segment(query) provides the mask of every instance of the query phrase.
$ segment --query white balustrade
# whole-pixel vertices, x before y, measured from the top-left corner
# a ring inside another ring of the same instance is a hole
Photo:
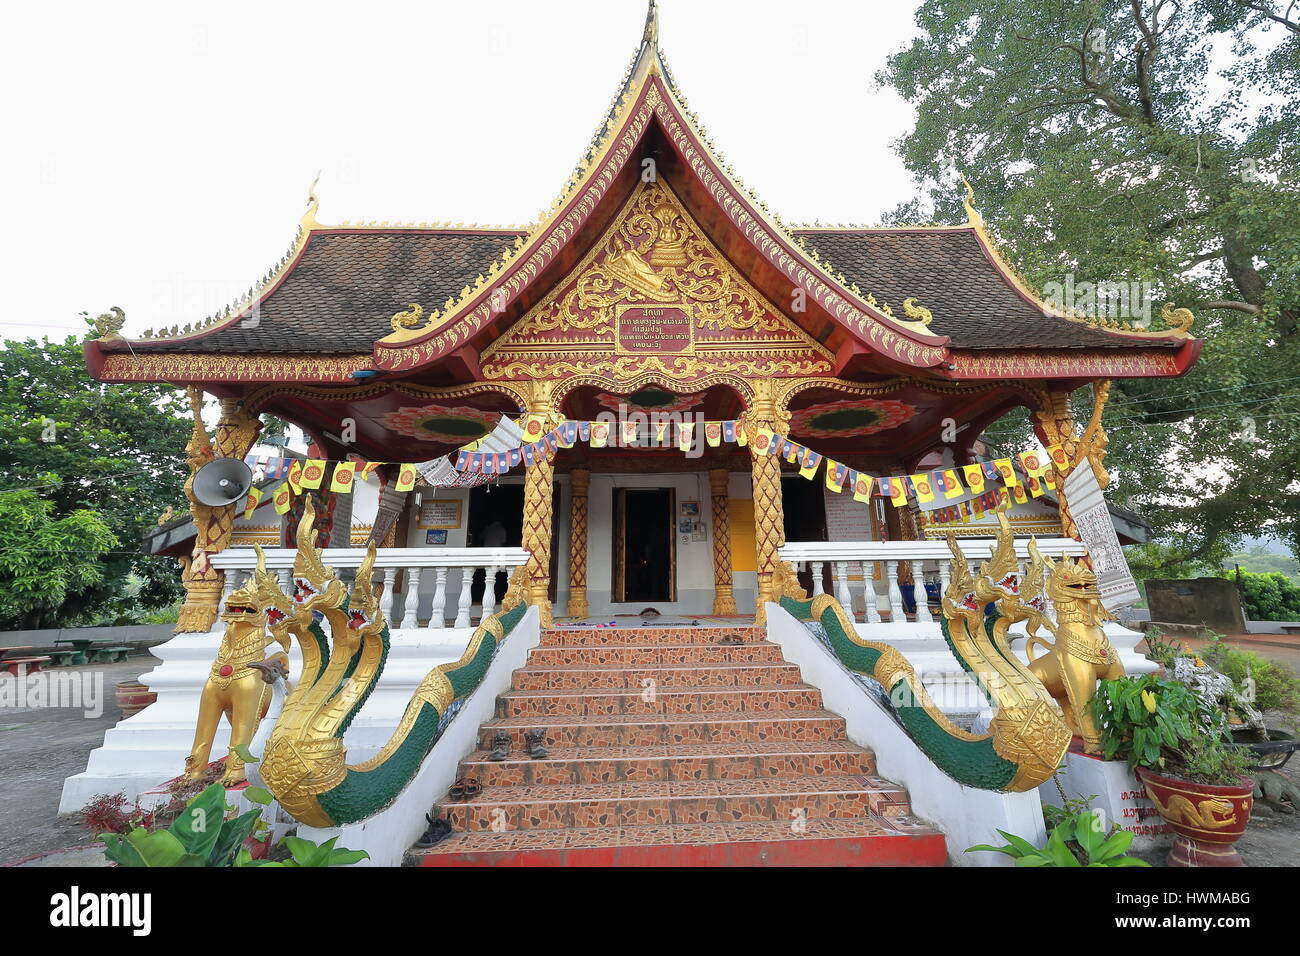
[[[475,573],[481,569],[486,577],[479,619],[485,618],[496,611],[495,583],[498,572],[510,573],[528,560],[528,552],[521,548],[377,548],[373,579],[384,584],[380,606],[391,625],[406,628],[419,628],[422,583],[430,579],[425,570],[431,570],[434,583],[428,628],[445,628],[448,599],[448,572],[457,571],[454,586],[458,586],[454,627],[469,627],[471,623],[471,589]],[[212,556],[212,565],[226,573],[223,600],[249,577],[256,564],[256,553],[250,548],[232,548]],[[366,557],[366,548],[324,549],[321,560],[344,581],[349,581]],[[277,574],[287,594],[291,589],[295,548],[265,549],[266,567]],[[402,591],[395,593],[397,571],[404,571]]]
[[[813,574],[812,596],[823,592],[822,569],[829,564],[836,598],[853,620],[871,624],[882,623],[881,611],[887,612],[890,624],[907,622],[900,573],[906,566],[915,602],[914,620],[920,624],[933,622],[936,618],[929,608],[925,587],[926,575],[937,576],[941,594],[945,593],[951,581],[951,553],[945,540],[921,541],[845,542],[789,542],[780,549],[780,556],[798,567],[807,567]],[[988,559],[996,542],[991,538],[958,539],[958,544],[973,574],[980,564]],[[1041,554],[1054,559],[1085,554],[1082,543],[1066,538],[1047,538],[1036,541]],[[1015,540],[1016,553],[1023,569],[1028,563],[1028,538]],[[876,567],[883,573],[883,593],[877,592]],[[855,609],[861,605],[861,618]]]

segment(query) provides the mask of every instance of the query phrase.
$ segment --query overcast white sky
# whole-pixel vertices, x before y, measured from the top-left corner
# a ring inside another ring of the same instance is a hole
[[[498,0],[492,3],[30,3],[8,9],[0,49],[3,210],[4,305],[0,333],[8,337],[80,334],[79,311],[97,314],[117,304],[127,311],[126,333],[198,320],[246,291],[288,247],[318,169],[321,220],[440,220],[503,224],[528,222],[554,197],[592,134],[641,36],[645,0]],[[913,112],[890,91],[875,88],[873,74],[912,37],[914,3],[835,0],[661,0],[661,44],[682,91],[736,171],[787,221],[874,222],[913,188],[889,144],[910,126]]]

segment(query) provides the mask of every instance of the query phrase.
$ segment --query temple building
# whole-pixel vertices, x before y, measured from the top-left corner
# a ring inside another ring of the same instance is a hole
[[[970,201],[967,222],[957,226],[791,229],[748,190],[702,134],[649,30],[601,129],[542,221],[525,228],[482,228],[433,224],[322,224],[314,193],[292,249],[246,299],[200,327],[128,340],[111,333],[85,347],[90,372],[106,382],[167,382],[202,390],[223,403],[216,455],[243,457],[256,436],[259,416],[274,415],[301,426],[312,441],[311,458],[384,462],[369,481],[373,496],[337,512],[342,496],[319,492],[326,544],[434,547],[510,542],[530,550],[529,588],[564,617],[625,613],[750,614],[765,593],[780,544],[851,534],[877,540],[917,538],[924,504],[895,509],[880,495],[865,503],[798,477],[800,466],[731,442],[712,447],[699,432],[689,453],[645,430],[634,446],[580,442],[479,485],[394,491],[395,462],[424,462],[455,452],[507,420],[594,421],[603,413],[764,426],[866,476],[905,475],[974,461],[981,433],[1012,408],[1027,406],[1044,446],[1072,436],[1067,397],[1079,387],[1116,377],[1179,376],[1193,364],[1200,346],[1185,328],[1123,329],[1071,315],[1042,301],[1002,258]],[[1061,533],[1057,508],[1024,506],[1012,512],[1013,523],[1027,533]],[[257,539],[292,545],[293,513],[282,519],[263,504]],[[219,584],[191,568],[189,608],[214,608]],[[215,552],[231,540],[227,518],[194,543],[194,551]],[[212,616],[201,612],[186,625],[207,628]],[[435,510],[447,527],[428,527]]]
[[[190,633],[158,650],[178,691],[111,734],[63,795],[66,809],[127,779],[159,782],[188,764],[189,736],[178,733],[236,628],[341,614],[341,579],[352,589],[343,625],[353,665],[334,674],[307,639],[291,680],[334,680],[371,704],[366,714],[280,717],[262,770],[282,809],[308,827],[395,820],[344,836],[408,847],[466,759],[527,829],[545,829],[546,809],[521,809],[511,778],[524,736],[589,785],[574,746],[625,744],[652,728],[658,743],[741,741],[760,764],[772,746],[805,747],[767,789],[735,800],[826,809],[821,760],[851,764],[859,818],[835,832],[850,840],[921,834],[912,810],[941,829],[935,860],[1028,819],[1042,826],[1035,788],[1052,776],[1074,734],[1096,744],[1023,664],[983,636],[983,607],[996,598],[1008,621],[1034,620],[1056,601],[1107,600],[1123,554],[1098,550],[1098,521],[1113,543],[1145,538],[1142,518],[1105,504],[1103,408],[1111,379],[1184,375],[1200,354],[1188,311],[1167,306],[1151,328],[1090,318],[1044,301],[1000,254],[967,186],[965,223],[945,226],[792,228],[747,189],[706,136],[663,60],[653,2],[641,42],[597,135],[540,221],[523,227],[321,222],[314,186],[293,247],[244,299],[199,325],[123,339],[120,318],[84,347],[90,374],[107,383],[158,382],[188,388],[195,424],[188,448],[190,513],[159,521],[145,548],[179,559],[187,595],[176,630]],[[889,690],[927,670],[1002,673],[1003,690],[971,707],[933,692],[901,719],[822,659],[829,652]],[[220,457],[248,461],[257,481],[243,505],[206,506],[194,495],[195,474]],[[1028,409],[1038,444],[1017,456],[993,459],[983,434],[1014,409]],[[505,850],[486,817],[455,802],[447,810],[466,853]],[[304,457],[257,444],[266,415],[299,425],[311,443]],[[635,669],[668,665],[663,702],[636,700]],[[1112,628],[1109,661],[1142,671],[1135,632]],[[987,703],[999,711],[983,737],[950,723],[944,713],[972,716]],[[1096,583],[1093,590],[1042,590],[1046,569]],[[587,828],[580,794],[550,826]],[[1091,387],[1093,419],[1075,422],[1069,397]],[[221,403],[214,437],[202,425],[204,395]],[[271,577],[254,575],[253,543],[269,549]],[[648,707],[663,710],[666,730],[625,715]],[[384,587],[376,594],[348,576],[361,567]],[[752,723],[769,707],[794,729]],[[676,825],[695,810],[654,805]],[[1051,563],[1090,552],[1093,566]],[[345,746],[370,762],[344,767]],[[722,675],[728,695],[703,692]]]

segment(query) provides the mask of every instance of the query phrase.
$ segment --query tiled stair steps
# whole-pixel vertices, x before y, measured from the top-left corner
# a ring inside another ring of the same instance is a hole
[[[407,863],[418,865],[943,865],[946,853],[942,835],[913,818],[905,791],[875,775],[874,755],[847,740],[842,719],[821,709],[821,697],[756,629],[683,627],[548,630],[498,702],[498,716],[482,728],[479,750],[464,760],[457,775],[479,781],[484,791],[468,802],[442,802],[437,808],[457,832],[432,849],[412,851]],[[533,761],[524,751],[524,731],[543,728],[549,757]],[[511,733],[511,754],[505,762],[488,760],[492,735],[500,729]],[[739,634],[746,643],[728,646],[715,643],[724,634]]]

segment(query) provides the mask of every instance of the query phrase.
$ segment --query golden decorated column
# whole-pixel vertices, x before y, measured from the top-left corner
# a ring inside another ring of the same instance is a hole
[[[728,487],[730,472],[726,468],[709,470],[712,510],[715,595],[713,615],[736,615],[738,611],[734,600],[728,505],[729,499]]]
[[[778,408],[776,381],[765,379],[754,382],[754,401],[746,416],[745,425],[751,457],[757,573],[756,608],[756,624],[765,624],[765,602],[779,600],[782,591],[780,561],[778,550],[785,542],[780,466],[780,456],[757,449],[756,440],[760,426],[784,434],[789,416]]]
[[[574,618],[584,618],[588,615],[587,584],[588,500],[590,469],[574,469],[570,474],[571,499],[569,583],[569,595],[567,607],[568,616]]]
[[[1055,465],[1059,515],[1064,535],[1081,540],[1064,491],[1064,478],[1086,459],[1093,470],[1099,487],[1105,489],[1109,482],[1109,476],[1103,465],[1108,438],[1101,426],[1101,417],[1110,389],[1110,380],[1096,382],[1093,389],[1094,406],[1091,418],[1082,436],[1078,436],[1075,422],[1069,402],[1070,392],[1063,390],[1047,390],[1042,395],[1039,408],[1033,414],[1033,427],[1038,438],[1047,448],[1057,444],[1064,450],[1065,466]]]
[[[530,553],[525,566],[527,603],[538,606],[542,627],[553,627],[553,617],[549,594],[553,509],[554,457],[547,457],[526,470],[522,535],[522,547]],[[527,404],[528,414],[542,419],[548,425],[553,417],[552,394],[554,383],[549,381],[533,381]]]
[[[244,458],[262,427],[258,418],[243,412],[241,400],[231,398],[221,399],[221,414],[216,431],[215,449],[209,440],[202,421],[202,391],[192,385],[188,390],[194,424],[186,452],[190,475],[184,486],[196,530],[194,546],[190,555],[180,559],[186,599],[179,612],[175,632],[206,632],[212,629],[220,610],[219,604],[225,575],[210,565],[210,556],[225,549],[229,545],[237,506],[211,507],[200,504],[194,496],[192,488],[194,477],[200,468],[217,457]]]

